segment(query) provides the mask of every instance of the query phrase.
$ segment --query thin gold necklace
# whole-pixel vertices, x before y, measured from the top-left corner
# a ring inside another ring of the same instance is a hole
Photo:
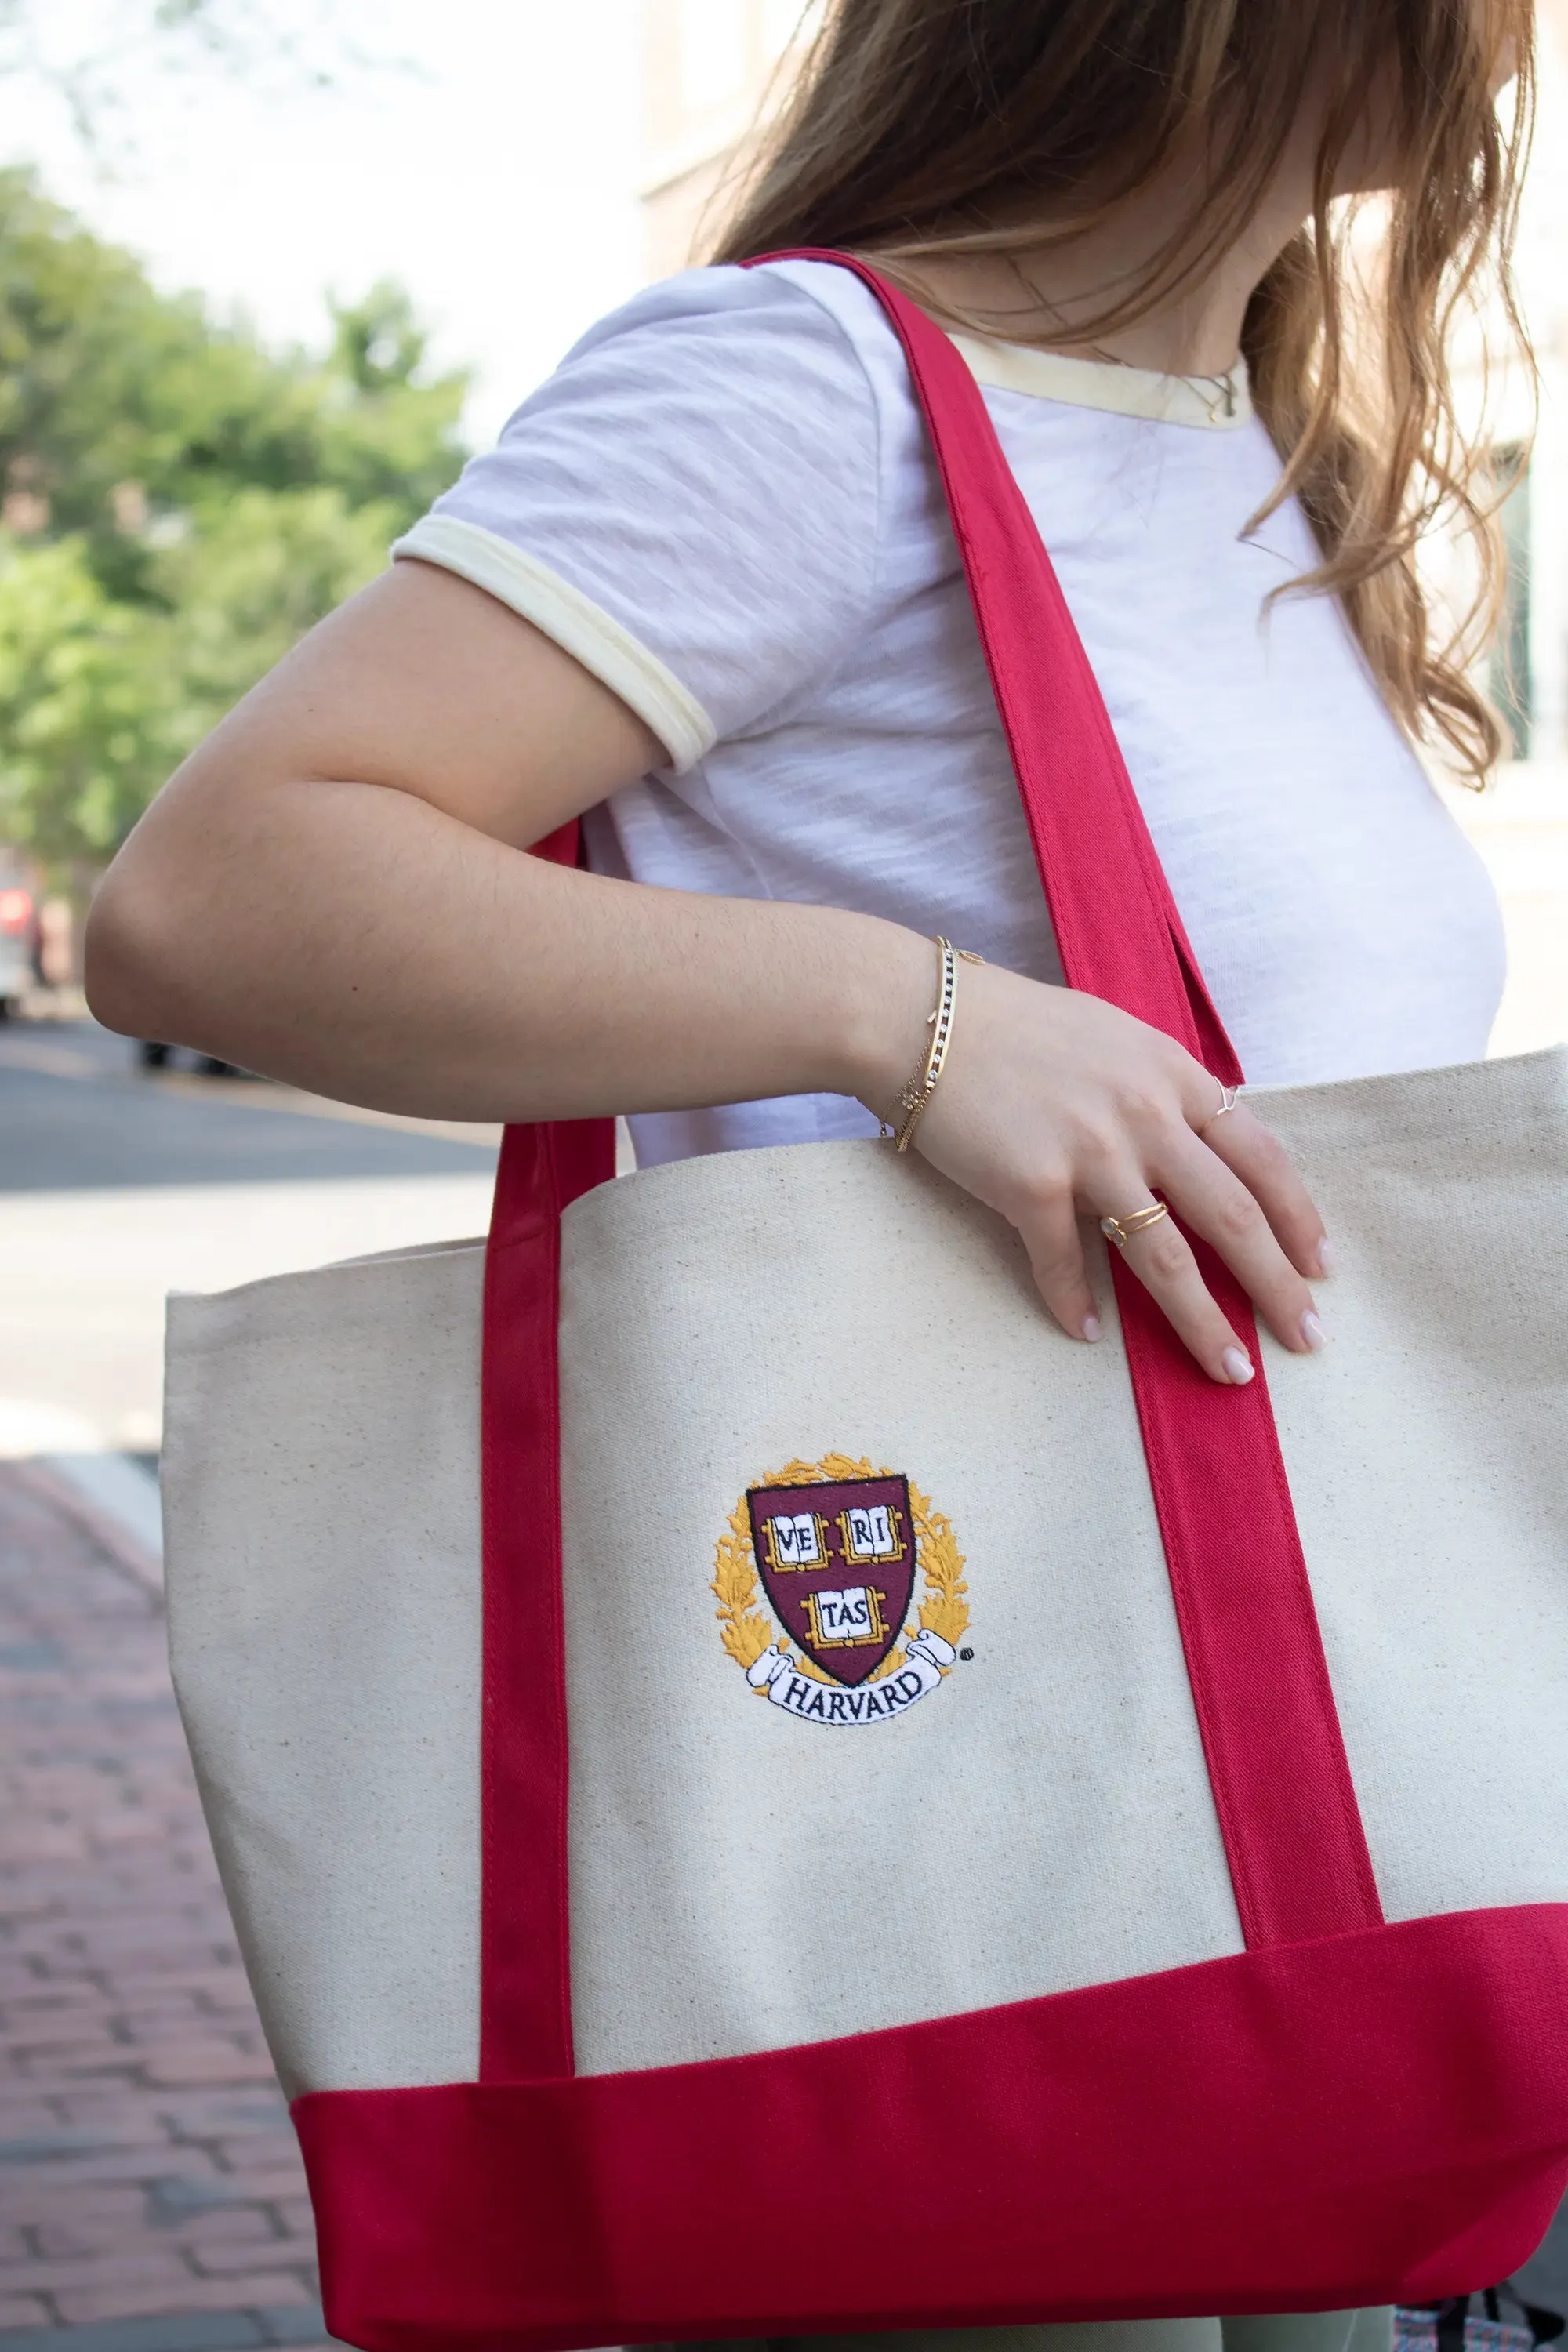
[[[1195,376],[1186,379],[1195,385],[1211,384],[1215,387],[1216,397],[1213,403],[1205,403],[1210,423],[1217,423],[1222,413],[1226,419],[1234,419],[1237,414],[1237,390],[1233,372],[1227,371],[1222,374]]]
[[[1237,412],[1237,390],[1235,368],[1215,374],[1186,374],[1173,371],[1152,371],[1137,368],[1137,364],[1108,352],[1102,347],[1091,344],[1085,347],[1094,358],[1105,363],[1141,373],[1161,373],[1167,381],[1184,382],[1195,387],[1205,385],[1214,387],[1215,396],[1212,401],[1204,399],[1209,421],[1217,424],[1221,415],[1233,421]]]

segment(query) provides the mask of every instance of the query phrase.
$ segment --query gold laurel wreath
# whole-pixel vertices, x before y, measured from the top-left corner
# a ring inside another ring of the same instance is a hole
[[[723,1647],[745,1672],[774,1640],[796,1671],[825,1684],[833,1679],[805,1654],[795,1655],[771,1617],[756,1607],[758,1580],[745,1496],[742,1496],[716,1546],[714,1591]],[[919,1563],[926,1587],[918,1612],[920,1627],[934,1632],[956,1648],[970,1621],[963,1557],[959,1551],[951,1524],[910,1482],[909,1488]],[[816,1465],[795,1460],[777,1472],[766,1473],[755,1483],[771,1487],[829,1484],[896,1475],[888,1469],[874,1469],[868,1458],[858,1461],[834,1453]],[[905,1664],[906,1648],[900,1646],[891,1651],[867,1680],[881,1680]]]

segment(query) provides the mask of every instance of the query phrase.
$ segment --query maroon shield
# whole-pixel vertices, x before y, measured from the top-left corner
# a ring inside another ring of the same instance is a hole
[[[752,1488],[747,1497],[757,1565],[769,1601],[786,1634],[814,1664],[835,1681],[852,1687],[868,1680],[898,1639],[909,1611],[915,1575],[916,1546],[907,1477],[886,1476],[820,1485]]]

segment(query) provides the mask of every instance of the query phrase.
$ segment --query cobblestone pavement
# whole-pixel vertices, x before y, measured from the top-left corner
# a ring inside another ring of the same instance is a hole
[[[135,1561],[37,1466],[0,1465],[0,2352],[228,2352],[262,2345],[323,2346],[311,2222],[297,2148],[237,1958],[169,1685],[159,1595]]]

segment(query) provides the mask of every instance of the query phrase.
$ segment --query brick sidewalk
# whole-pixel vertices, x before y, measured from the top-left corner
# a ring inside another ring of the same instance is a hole
[[[249,2346],[321,2346],[311,2223],[297,2149],[240,1969],[169,1685],[157,1594],[43,1473],[0,1464],[0,2352],[241,2352]]]

